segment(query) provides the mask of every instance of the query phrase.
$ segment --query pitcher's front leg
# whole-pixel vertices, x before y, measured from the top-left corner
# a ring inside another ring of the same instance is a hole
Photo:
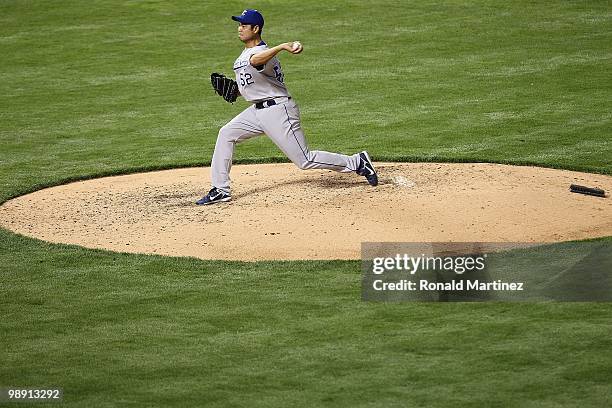
[[[220,129],[215,146],[211,164],[211,181],[213,187],[222,191],[227,194],[230,194],[230,174],[234,150],[236,144],[253,137],[262,135],[263,131],[254,113],[254,107],[249,107]]]

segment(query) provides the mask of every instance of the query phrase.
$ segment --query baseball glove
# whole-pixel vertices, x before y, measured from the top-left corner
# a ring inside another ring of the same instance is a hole
[[[222,74],[216,73],[211,73],[211,82],[212,86],[218,95],[220,95],[226,101],[231,103],[235,102],[239,94],[237,82],[229,78]]]

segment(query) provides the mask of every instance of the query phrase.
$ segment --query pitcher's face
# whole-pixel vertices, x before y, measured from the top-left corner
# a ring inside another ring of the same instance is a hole
[[[242,42],[246,42],[253,39],[258,37],[259,33],[259,27],[248,24],[244,24],[240,23],[238,26],[238,33],[239,37]]]

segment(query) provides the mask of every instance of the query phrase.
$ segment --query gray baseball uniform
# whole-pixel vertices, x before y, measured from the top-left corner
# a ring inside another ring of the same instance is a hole
[[[356,172],[360,162],[359,153],[349,156],[341,154],[309,150],[300,122],[300,114],[298,106],[289,94],[284,83],[284,78],[279,60],[276,56],[262,66],[255,67],[250,64],[250,56],[269,48],[263,41],[257,46],[245,49],[233,64],[240,93],[245,99],[253,104],[220,129],[215,147],[211,166],[213,186],[230,195],[230,172],[235,144],[256,136],[267,135],[291,161],[301,169],[329,169],[341,172]]]

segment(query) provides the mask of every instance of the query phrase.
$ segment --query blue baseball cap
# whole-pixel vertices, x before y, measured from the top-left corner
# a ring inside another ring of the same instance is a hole
[[[262,15],[258,10],[252,9],[247,9],[242,12],[242,14],[238,16],[231,16],[232,20],[239,22],[242,24],[257,25],[262,29],[264,25],[264,19]]]

